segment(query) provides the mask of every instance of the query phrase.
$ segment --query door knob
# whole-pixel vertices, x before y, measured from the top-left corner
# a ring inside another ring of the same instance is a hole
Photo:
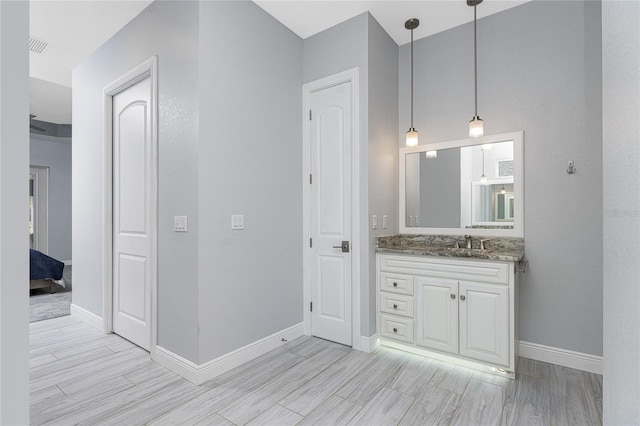
[[[461,295],[460,298],[460,300],[464,301],[466,298],[464,295]]]
[[[333,248],[339,248],[341,249],[343,253],[348,253],[350,248],[349,245],[349,241],[342,241],[340,246],[333,246]]]

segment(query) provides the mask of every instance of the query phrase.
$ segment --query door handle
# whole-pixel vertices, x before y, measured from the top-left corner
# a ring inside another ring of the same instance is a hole
[[[333,248],[339,248],[341,249],[343,253],[349,253],[350,249],[349,241],[342,241],[340,246],[333,246]]]

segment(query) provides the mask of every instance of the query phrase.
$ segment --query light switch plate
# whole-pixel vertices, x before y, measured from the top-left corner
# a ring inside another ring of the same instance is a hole
[[[244,228],[244,216],[242,215],[232,215],[231,218],[231,229],[234,230],[243,230]]]
[[[174,216],[174,231],[177,232],[187,232],[187,216]]]
[[[387,215],[383,215],[383,221],[382,225],[383,229],[386,229],[388,226],[388,217]]]
[[[377,215],[373,215],[372,218],[372,229],[377,229]]]

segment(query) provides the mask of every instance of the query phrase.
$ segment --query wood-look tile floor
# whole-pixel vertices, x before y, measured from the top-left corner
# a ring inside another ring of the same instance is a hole
[[[69,316],[30,324],[31,406],[31,423],[54,425],[96,424],[129,425],[295,425],[340,425],[344,424],[367,425],[590,425],[602,425],[602,376],[521,358],[515,381],[424,358],[388,348],[381,348],[373,354],[367,354],[321,339],[304,337],[289,343],[200,386],[196,386],[150,360],[148,353],[116,335],[106,335]]]

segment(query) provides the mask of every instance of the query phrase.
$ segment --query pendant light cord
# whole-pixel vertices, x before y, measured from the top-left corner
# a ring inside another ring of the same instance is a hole
[[[412,131],[414,129],[413,120],[413,93],[414,89],[413,84],[413,67],[414,69],[413,60],[413,29],[411,29],[411,127]]]
[[[485,152],[483,148],[482,151],[482,176],[485,176]]]
[[[477,112],[478,110],[477,104],[478,106],[477,79],[477,30],[476,26],[477,24],[476,7],[474,4],[474,82],[475,104],[475,117],[479,117]]]

